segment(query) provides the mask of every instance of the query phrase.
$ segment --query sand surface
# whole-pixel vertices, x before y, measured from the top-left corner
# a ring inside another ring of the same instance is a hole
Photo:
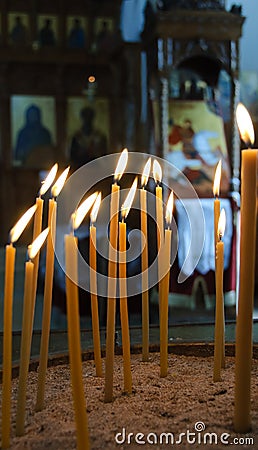
[[[200,357],[169,354],[169,372],[167,378],[159,378],[159,354],[153,352],[148,363],[141,362],[141,355],[132,355],[131,361],[133,382],[133,393],[129,396],[123,394],[123,369],[121,356],[115,356],[114,391],[114,402],[106,404],[103,402],[104,394],[104,378],[96,378],[94,364],[91,360],[83,362],[83,370],[91,446],[91,450],[140,449],[169,449],[173,448],[184,449],[206,448],[215,449],[227,449],[226,441],[234,448],[247,448],[258,449],[258,360],[253,360],[252,381],[252,431],[245,435],[238,435],[234,432],[232,423],[234,408],[234,357],[226,357],[226,368],[222,370],[222,381],[213,383],[213,357]],[[19,438],[15,436],[15,425],[16,403],[18,379],[13,379],[12,406],[12,428],[11,449],[20,450],[70,450],[76,448],[76,438],[70,379],[69,365],[61,365],[48,368],[45,409],[40,412],[34,412],[36,392],[37,372],[29,372],[26,419],[26,434]],[[211,444],[209,435],[206,435],[206,444],[204,443],[205,433],[216,433]],[[241,438],[237,445],[232,441],[236,438]],[[160,433],[172,433],[163,436]],[[248,442],[245,438],[252,438]]]

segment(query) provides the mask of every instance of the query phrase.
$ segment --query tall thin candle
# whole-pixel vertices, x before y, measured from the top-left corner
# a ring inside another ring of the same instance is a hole
[[[130,210],[136,192],[138,179],[136,177],[130,190],[121,208],[122,222],[119,222],[119,279],[120,301],[120,312],[122,336],[123,357],[124,375],[124,391],[129,394],[132,392],[132,381],[130,347],[130,338],[128,314],[127,295],[127,283],[126,256],[126,225],[125,220]]]
[[[171,243],[172,232],[170,228],[171,222],[172,221],[173,205],[174,201],[173,196],[173,190],[168,199],[166,210],[166,216],[167,228],[165,231],[165,239],[161,247],[162,263],[161,275],[162,277],[161,283],[160,304],[160,377],[167,377],[168,367],[168,307],[169,309],[168,300],[169,295],[170,273]]]
[[[96,370],[96,376],[102,377],[103,375],[101,357],[101,345],[100,341],[99,320],[98,304],[97,285],[97,264],[96,241],[96,228],[95,224],[97,216],[101,201],[101,193],[99,193],[94,205],[90,216],[91,220],[90,231],[90,245],[89,250],[90,272],[90,281],[91,303],[92,325],[93,340],[94,352],[94,359]]]
[[[163,208],[163,191],[161,186],[160,185],[162,178],[162,170],[160,165],[156,158],[153,162],[153,176],[156,183],[156,210],[157,232],[157,242],[158,252],[160,248],[160,247],[163,242],[164,238],[164,229]]]
[[[56,225],[56,218],[57,204],[56,199],[62,189],[68,175],[69,167],[62,172],[62,173],[52,188],[51,192],[53,197],[49,200],[48,221],[48,226],[50,230],[47,242],[46,259],[46,268],[44,290],[44,292],[42,326],[40,349],[37,391],[36,406],[36,411],[42,410],[44,406],[46,370],[47,371],[48,352],[50,328],[52,303],[53,278],[54,272],[54,255],[55,247]]]
[[[2,399],[2,448],[5,449],[10,446],[11,412],[11,388],[12,366],[12,320],[13,302],[14,280],[16,249],[12,246],[19,238],[25,228],[33,216],[36,210],[36,204],[27,211],[12,229],[10,233],[10,244],[6,246],[5,272],[4,295],[4,306],[3,329],[3,354]]]
[[[257,184],[257,156],[258,150],[249,148],[242,151],[241,174],[241,199],[240,222],[240,273],[239,288],[238,309],[236,323],[236,352],[235,375],[235,393],[234,424],[235,432],[244,433],[250,430],[251,426],[251,376],[252,354],[252,334],[254,291],[255,262],[256,220],[256,210],[257,200],[256,196]],[[238,125],[242,139],[248,145],[253,145],[254,141],[254,131],[251,119],[247,111],[243,105],[239,103],[236,113]]]
[[[24,295],[22,329],[20,355],[19,380],[18,385],[17,404],[16,427],[16,435],[21,437],[24,433],[25,423],[26,395],[26,388],[30,357],[31,345],[31,316],[33,288],[33,279],[34,265],[33,260],[45,241],[49,232],[49,228],[47,228],[38,236],[28,248],[29,261],[26,262],[25,267]]]
[[[90,446],[89,442],[88,423],[86,405],[82,375],[81,347],[80,336],[79,302],[78,288],[77,284],[78,270],[77,254],[78,250],[78,239],[73,234],[65,236],[65,251],[66,271],[69,276],[66,275],[66,286],[67,308],[69,357],[71,372],[71,378],[76,427],[77,439],[77,450],[88,450]]]
[[[110,206],[110,236],[109,251],[108,274],[108,292],[107,315],[106,338],[106,354],[105,377],[105,383],[104,402],[111,402],[113,397],[113,383],[114,361],[115,324],[116,306],[116,293],[117,271],[117,257],[116,253],[118,242],[118,223],[119,201],[119,193],[120,189],[117,183],[122,176],[126,166],[128,158],[128,153],[127,149],[124,149],[121,154],[114,175],[114,182],[112,186]]]
[[[222,359],[224,354],[223,347],[225,347],[224,340],[224,328],[225,328],[223,311],[224,311],[223,279],[224,269],[224,244],[222,238],[224,234],[226,222],[225,210],[222,208],[219,218],[217,232],[219,239],[216,245],[216,305],[215,328],[214,357],[214,361],[213,378],[214,382],[221,381],[221,375]]]
[[[80,330],[79,302],[78,285],[78,238],[74,236],[73,232],[79,227],[85,216],[91,207],[98,193],[94,193],[84,201],[71,216],[72,233],[65,236],[65,253],[66,275],[66,289],[67,311],[68,333],[69,359],[70,363],[72,391],[76,426],[77,440],[77,446],[78,450],[89,450],[90,446],[89,439],[87,414],[83,380],[82,375],[82,366],[81,351]]]
[[[140,191],[140,208],[141,226],[142,238],[141,253],[142,283],[142,360],[146,362],[149,358],[149,301],[148,278],[148,240],[147,217],[147,197],[145,187],[148,181],[151,165],[151,159],[150,157],[144,167],[141,182],[142,187]]]
[[[216,277],[216,267],[217,263],[216,252],[216,246],[220,239],[219,239],[217,231],[218,229],[218,224],[220,213],[220,202],[219,198],[220,188],[221,176],[222,164],[221,159],[218,163],[215,171],[213,189],[213,193],[215,198],[214,201],[214,245],[215,267],[215,279]],[[222,332],[222,336],[221,343],[222,347],[221,352],[221,367],[225,368],[225,331],[224,326],[221,332]],[[223,319],[223,323],[225,322],[224,315],[224,304],[221,312]]]
[[[47,176],[43,182],[39,192],[39,194],[36,200],[37,209],[35,215],[33,231],[33,240],[35,240],[42,230],[42,222],[43,208],[44,202],[42,197],[48,190],[54,181],[58,168],[58,164],[56,163],[49,172]],[[33,329],[34,315],[36,299],[37,288],[38,272],[40,252],[39,251],[34,259],[33,288],[32,306],[31,329],[31,333]]]

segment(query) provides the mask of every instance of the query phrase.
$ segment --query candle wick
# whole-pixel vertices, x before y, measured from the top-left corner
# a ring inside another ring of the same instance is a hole
[[[27,248],[26,256],[26,260],[27,262],[31,262],[31,259],[29,253],[29,249]]]
[[[74,237],[74,228],[73,219],[71,216],[69,224],[70,231],[70,235],[73,235]]]

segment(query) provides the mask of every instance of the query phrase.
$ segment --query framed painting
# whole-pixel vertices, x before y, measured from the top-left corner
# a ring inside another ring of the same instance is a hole
[[[58,20],[57,16],[53,15],[39,15],[38,18],[37,22],[38,34],[38,42],[40,47],[55,47],[58,43]]]
[[[11,138],[13,154],[13,165],[17,166],[41,169],[49,168],[50,164],[55,162],[56,128],[55,97],[45,96],[15,95],[11,97]]]
[[[105,98],[95,98],[93,103],[82,97],[70,97],[67,101],[67,158],[73,168],[77,168],[96,158],[100,157],[106,154],[108,150],[110,122],[109,111],[109,101]]]
[[[94,42],[93,46],[94,46],[93,50],[97,52],[100,52],[109,51],[113,43],[114,31],[114,21],[112,18],[108,17],[97,17],[94,23],[94,36],[95,34]]]
[[[199,195],[213,196],[213,182],[215,169],[219,160],[222,160],[222,168],[221,191],[226,193],[229,188],[230,172],[229,160],[224,129],[223,119],[214,106],[205,101],[196,101],[192,100],[188,101],[174,99],[169,101],[168,108],[168,123],[167,150],[165,151],[164,158],[174,165],[181,173],[186,176],[193,185]],[[177,172],[176,176],[179,183],[184,183],[184,178]],[[154,119],[158,122],[158,116]],[[172,177],[176,175],[171,173]]]
[[[241,102],[245,105],[249,112],[253,120],[257,123],[258,121],[258,72],[252,71],[242,71],[240,75],[240,98]]]
[[[8,36],[9,44],[15,46],[25,46],[29,45],[30,39],[30,35],[29,18],[28,14],[17,12],[13,12],[8,14]]]
[[[66,29],[66,33],[67,47],[70,48],[76,49],[81,48],[85,48],[87,45],[87,32],[88,22],[86,17],[78,16],[68,16],[67,18]]]

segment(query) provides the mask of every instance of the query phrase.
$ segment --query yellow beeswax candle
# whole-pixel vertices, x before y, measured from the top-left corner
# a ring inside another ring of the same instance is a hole
[[[116,285],[117,269],[116,254],[118,234],[118,221],[119,199],[119,186],[113,183],[112,187],[110,209],[110,240],[109,251],[108,274],[108,292],[107,315],[106,338],[106,353],[105,376],[105,389],[104,402],[111,402],[113,394],[113,382],[114,360],[114,351],[115,329],[116,301]]]
[[[5,275],[4,302],[4,315],[3,338],[3,375],[2,404],[2,448],[5,449],[10,447],[11,411],[11,390],[12,368],[12,317],[13,301],[14,279],[15,260],[16,250],[12,244],[6,246]]]
[[[160,301],[160,377],[166,377],[168,372],[168,311],[169,307],[168,302],[169,295],[170,273],[171,244],[171,240],[172,232],[170,226],[172,220],[173,204],[173,190],[170,195],[167,203],[166,214],[166,220],[168,227],[165,231],[165,239],[161,247],[161,252],[162,270],[161,274],[162,278],[161,282]]]
[[[40,348],[40,356],[38,374],[37,394],[36,403],[36,411],[42,410],[44,406],[45,388],[45,382],[47,367],[48,355],[49,337],[51,316],[53,283],[54,267],[54,251],[56,231],[56,210],[57,204],[54,198],[49,200],[48,221],[48,226],[50,230],[47,242],[46,257],[46,268],[45,277],[44,294],[43,309],[42,324]]]
[[[235,393],[234,424],[235,432],[244,433],[250,430],[251,426],[251,376],[252,354],[252,332],[254,293],[255,271],[255,254],[257,202],[256,194],[257,192],[257,149],[247,149],[242,151],[241,176],[241,199],[240,222],[240,271],[239,290],[238,307],[236,323],[236,351],[235,374]],[[252,144],[254,141],[254,132],[252,123],[250,117],[242,104],[237,107],[237,118],[241,136],[244,141]],[[247,139],[244,139],[247,133]]]
[[[31,345],[30,347],[31,321],[31,317],[33,285],[33,274],[34,266],[32,261],[26,262],[25,271],[23,315],[22,328],[20,358],[19,376],[17,403],[16,428],[16,435],[21,437],[24,433],[25,419],[26,395],[26,388],[29,365]]]
[[[145,189],[141,189],[140,194],[140,201],[141,213],[140,211],[141,219],[141,230],[143,234],[143,238],[145,241],[144,246],[142,245],[141,265],[142,271],[142,358],[144,362],[148,361],[149,357],[149,302],[148,279],[148,243],[147,220],[147,208],[146,193]]]
[[[48,226],[50,230],[47,243],[46,258],[46,266],[44,290],[42,325],[40,348],[39,366],[38,375],[36,406],[36,411],[42,410],[44,406],[45,388],[46,373],[47,369],[48,353],[50,329],[51,317],[53,284],[55,249],[56,227],[56,216],[57,206],[56,199],[63,187],[69,171],[69,166],[61,174],[52,188],[51,192],[53,197],[49,200],[48,219]]]
[[[124,391],[129,394],[132,392],[132,381],[131,366],[130,343],[130,335],[129,331],[128,310],[127,300],[126,273],[126,223],[122,222],[119,222],[119,278],[120,300],[120,313],[121,323],[122,337],[123,359],[124,381]]]
[[[147,218],[147,193],[145,187],[148,181],[150,171],[151,163],[151,158],[149,158],[143,170],[142,179],[141,183],[143,188],[140,191],[140,207],[141,229],[142,235],[141,258],[142,280],[142,360],[146,362],[149,358],[149,301],[148,278],[148,241]]]
[[[49,228],[47,228],[38,236],[28,248],[28,253],[30,260],[26,262],[25,267],[24,296],[21,342],[20,355],[19,378],[18,386],[17,403],[16,428],[16,435],[21,437],[24,433],[26,401],[26,387],[29,368],[31,345],[31,310],[33,306],[32,300],[33,294],[33,281],[34,265],[31,259],[35,258],[35,257],[43,244],[49,232]]]
[[[34,214],[36,210],[36,205],[34,205],[25,213],[12,229],[10,232],[10,238],[11,244],[6,246],[5,274],[4,291],[4,306],[3,329],[3,346],[2,393],[2,448],[4,449],[10,447],[11,415],[11,390],[12,368],[12,322],[13,300],[14,284],[15,262],[16,250],[13,246],[13,243],[17,241]]]
[[[44,203],[41,197],[38,197],[36,200],[37,209],[35,215],[34,221],[33,236],[33,240],[37,238],[41,232],[42,230],[42,221],[43,207],[43,203]],[[38,253],[33,262],[34,263],[33,284],[32,308],[31,310],[32,314],[31,319],[31,334],[33,329],[34,315],[36,299],[37,285],[38,275],[39,259],[40,253]]]
[[[92,224],[90,227],[90,248],[89,252],[90,268],[90,279],[91,301],[92,325],[93,338],[94,352],[94,359],[96,370],[96,375],[100,377],[103,376],[101,356],[101,347],[100,340],[99,321],[98,304],[97,287],[97,279],[96,274],[97,268],[96,245],[96,227]]]
[[[89,450],[90,448],[88,428],[88,421],[82,374],[81,348],[80,335],[79,301],[77,281],[78,279],[78,263],[77,259],[78,247],[78,239],[72,235],[65,235],[65,250],[66,272],[66,287],[67,309],[68,334],[69,356],[73,397],[77,438],[77,450]]]
[[[33,241],[38,237],[42,230],[42,222],[43,208],[44,202],[41,196],[45,194],[52,184],[55,178],[58,168],[58,164],[56,163],[49,172],[47,176],[43,182],[39,192],[39,195],[36,200],[36,205],[37,207],[34,220],[33,235]],[[40,252],[39,251],[33,261],[34,265],[33,284],[32,312],[31,325],[31,330],[33,330],[34,315],[36,299],[37,289],[38,272]]]
[[[114,361],[115,328],[116,302],[117,263],[117,256],[116,254],[118,242],[118,223],[119,201],[119,193],[120,189],[116,182],[121,178],[126,166],[128,158],[128,153],[127,149],[124,149],[121,154],[114,175],[114,182],[112,185],[110,205],[110,213],[109,252],[108,271],[107,314],[106,337],[106,353],[105,376],[104,402],[111,402],[113,395],[113,383]]]
[[[136,177],[121,208],[122,222],[119,222],[119,282],[120,304],[120,312],[122,335],[123,358],[124,376],[124,391],[130,394],[132,391],[132,383],[130,346],[130,338],[128,314],[127,295],[127,282],[126,259],[126,224],[124,221],[130,210],[137,188],[138,179]]]
[[[216,245],[219,240],[218,234],[217,232],[218,228],[218,224],[220,213],[220,202],[219,197],[221,177],[222,164],[221,160],[220,160],[217,165],[214,177],[213,192],[215,198],[214,201],[214,244],[215,266],[215,278],[216,276]],[[222,347],[221,352],[221,367],[225,369],[225,331],[223,326],[222,334],[222,338],[221,343]],[[223,323],[225,322],[224,317],[224,305],[223,308],[222,312],[223,316]]]
[[[216,245],[216,305],[215,328],[214,351],[214,360],[213,377],[213,381],[216,382],[221,380],[221,374],[222,360],[224,353],[223,349],[224,345],[224,302],[223,285],[224,263],[224,244],[221,239],[224,234],[226,220],[225,215],[225,211],[226,210],[222,209],[219,218],[217,232],[218,237],[219,235],[219,240]]]

